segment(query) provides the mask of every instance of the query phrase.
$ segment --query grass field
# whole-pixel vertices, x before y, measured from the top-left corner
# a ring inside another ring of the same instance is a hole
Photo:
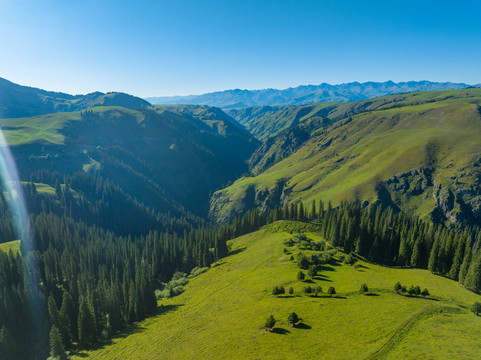
[[[160,301],[159,314],[138,324],[127,333],[98,349],[78,354],[73,358],[114,359],[358,359],[442,358],[457,359],[478,358],[481,353],[481,343],[475,340],[481,329],[481,319],[468,312],[469,306],[475,301],[480,301],[481,297],[466,290],[456,282],[435,276],[424,270],[387,268],[362,262],[358,268],[341,264],[326,266],[313,282],[322,286],[324,293],[318,297],[306,297],[301,291],[307,284],[296,281],[297,265],[283,253],[284,241],[292,236],[285,232],[274,232],[272,227],[232,240],[233,253],[206,272],[191,280],[182,295]],[[414,284],[430,290],[432,298],[405,297],[393,293],[392,289],[397,280],[408,286]],[[277,285],[294,288],[294,294],[274,297],[270,291]],[[287,326],[287,316],[293,310],[304,320],[298,328]],[[271,313],[278,321],[273,333],[262,329],[266,318]],[[363,282],[371,289],[371,296],[361,295],[358,291]],[[324,295],[329,286],[335,286],[338,295],[332,298]],[[320,236],[309,234],[312,239],[319,240]]]

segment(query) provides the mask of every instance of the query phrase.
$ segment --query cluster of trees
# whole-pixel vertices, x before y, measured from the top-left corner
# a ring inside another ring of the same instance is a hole
[[[384,208],[380,205],[374,204],[364,207],[358,202],[343,202],[334,209],[329,201],[326,208],[321,200],[318,204],[313,201],[309,211],[302,203],[285,205],[284,208],[276,207],[269,215],[269,220],[287,219],[292,220],[309,220],[319,222],[324,237],[335,246],[342,249],[347,253],[354,253],[365,258],[369,261],[386,265],[428,269],[433,273],[457,280],[469,289],[479,293],[481,289],[481,232],[479,227],[472,227],[462,224],[456,227],[447,228],[442,224],[435,224],[425,221],[414,215],[396,211],[390,207]]]
[[[291,313],[290,313],[287,319],[287,322],[289,326],[296,326],[301,320],[298,315],[294,312],[293,312]],[[267,331],[272,331],[277,321],[273,315],[269,315],[265,322],[264,326]]]
[[[430,294],[427,288],[426,288],[422,290],[421,289],[418,284],[417,286],[411,285],[408,289],[405,285],[404,287],[400,282],[397,282],[394,286],[394,291],[398,294],[407,294],[410,296],[418,296],[420,295],[424,297],[429,296]]]

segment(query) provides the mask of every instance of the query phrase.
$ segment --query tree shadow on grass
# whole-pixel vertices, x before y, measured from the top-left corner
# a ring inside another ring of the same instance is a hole
[[[239,248],[230,252],[229,253],[227,256],[227,257],[238,254],[239,253],[243,252],[246,248],[247,247],[242,247],[244,248]]]
[[[162,305],[158,306],[155,314],[156,316],[159,315],[168,313],[176,310],[180,307],[184,305],[182,304],[178,304],[166,305],[160,304]]]
[[[339,295],[332,295],[334,296],[326,295],[323,295],[319,296],[319,298],[330,299],[347,299],[347,297]]]
[[[114,335],[111,339],[107,339],[99,342],[99,343],[84,350],[75,350],[71,352],[72,354],[80,357],[85,358],[89,357],[88,351],[93,351],[101,349],[105,347],[113,344],[113,339],[122,339],[127,337],[135,333],[140,333],[145,331],[145,327],[139,326],[136,322],[135,324],[130,325],[123,330],[119,333]]]
[[[286,335],[290,333],[290,331],[286,329],[277,327],[275,328],[271,331],[271,333],[283,335]]]
[[[331,266],[324,265],[320,265],[318,268],[318,271],[335,271],[335,269]]]
[[[304,323],[299,323],[293,327],[296,327],[294,328],[307,330],[311,329],[311,326],[308,325]]]
[[[366,293],[363,295],[367,296],[371,296],[376,297],[381,295],[374,293]]]
[[[362,264],[359,264],[358,262],[357,266],[358,268],[363,269],[370,269],[370,267]]]
[[[281,295],[283,296],[279,296],[276,298],[282,299],[286,299],[300,297],[300,295]]]

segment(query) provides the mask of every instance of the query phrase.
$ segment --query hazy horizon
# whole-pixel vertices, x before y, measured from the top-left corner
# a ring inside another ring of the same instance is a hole
[[[199,3],[191,0],[175,1],[145,1],[140,5],[126,1],[66,3],[50,0],[31,2],[24,0],[0,0],[0,45],[3,51],[0,60],[1,76],[15,83],[69,94],[83,94],[95,91],[121,91],[141,97],[180,96],[201,94],[229,89],[283,89],[304,84],[393,81],[398,82],[425,79],[436,82],[461,82],[471,84],[481,83],[478,60],[481,56],[481,48],[473,46],[481,37],[481,27],[476,17],[481,4],[470,4],[470,12],[443,1],[434,6],[413,1],[328,2],[310,1],[257,1],[229,2],[218,0]]]

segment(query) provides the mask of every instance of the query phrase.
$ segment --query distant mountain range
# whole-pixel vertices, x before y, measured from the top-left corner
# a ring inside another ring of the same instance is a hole
[[[462,83],[420,81],[398,82],[388,81],[386,82],[368,82],[362,83],[356,82],[334,85],[323,83],[319,85],[308,85],[285,89],[244,90],[236,89],[198,95],[163,97],[150,97],[145,99],[153,104],[190,104],[216,106],[225,109],[240,108],[265,105],[275,106],[284,105],[299,105],[330,101],[335,102],[347,102],[358,101],[376,97],[415,91],[433,91],[453,89],[462,89],[473,85]]]
[[[2,78],[0,78],[0,118],[13,118],[34,116],[57,112],[66,112],[83,110],[95,106],[121,106],[125,108],[134,109],[144,108],[151,105],[146,101],[137,97],[123,93],[113,92],[105,94],[100,92],[96,92],[85,95],[73,95],[57,92],[46,91],[41,89],[19,85]]]

